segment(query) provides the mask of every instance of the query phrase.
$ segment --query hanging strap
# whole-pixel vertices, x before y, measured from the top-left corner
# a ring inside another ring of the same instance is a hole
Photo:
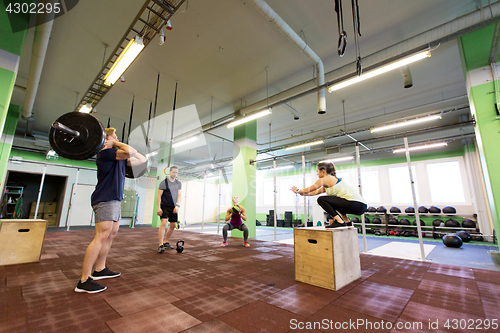
[[[362,72],[362,63],[360,53],[359,43],[358,38],[358,33],[360,37],[361,35],[359,29],[360,24],[359,23],[359,11],[358,0],[351,0],[352,10],[353,23],[354,37],[355,44],[356,58],[356,72],[358,76],[360,76]]]
[[[342,0],[335,0],[335,10],[337,14],[337,19],[339,35],[338,46],[338,53],[341,57],[345,54],[347,43],[347,35],[344,29],[343,21]]]

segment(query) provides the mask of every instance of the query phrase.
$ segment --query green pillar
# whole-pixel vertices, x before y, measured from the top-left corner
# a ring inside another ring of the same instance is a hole
[[[495,104],[500,102],[496,100],[495,87],[497,91],[500,84],[498,80],[494,83],[492,70],[489,61],[495,28],[494,24],[464,36],[458,40],[461,59],[466,81],[471,113],[476,122],[475,129],[476,138],[482,169],[495,230],[500,232],[500,173],[498,169],[500,158],[498,147],[500,140],[500,118],[497,114]],[[498,69],[500,64],[498,56],[494,61]]]
[[[256,164],[251,165],[249,160],[256,160],[256,149],[257,121],[256,120],[237,126],[234,129],[233,167],[232,184],[232,196],[238,195],[240,199],[240,204],[246,209],[247,220],[245,223],[249,229],[249,238],[256,238]],[[231,235],[233,237],[243,237],[242,232],[233,228]]]
[[[26,36],[27,29],[29,21],[29,15],[16,15],[12,14],[8,16],[4,1],[0,1],[0,132],[2,136],[0,151],[0,181],[3,181],[12,143],[13,136],[17,125],[17,118],[19,115],[20,108],[15,106],[9,107],[12,94],[18,70],[19,63]],[[15,24],[17,28],[25,28],[14,34],[10,24]],[[0,187],[4,187],[2,183]]]
[[[21,107],[16,105],[10,105],[9,107],[7,116],[4,123],[3,130],[0,143],[0,181],[4,181],[3,180],[6,174],[6,169],[12,146],[14,134],[16,129]],[[4,185],[2,184],[4,183],[0,184],[0,188]]]

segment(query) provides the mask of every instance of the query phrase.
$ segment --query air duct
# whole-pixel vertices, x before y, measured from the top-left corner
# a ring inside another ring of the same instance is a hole
[[[400,72],[403,77],[404,81],[404,88],[411,88],[413,85],[412,80],[411,73],[407,64],[404,66],[400,67]]]
[[[285,103],[280,105],[281,106],[293,114],[294,118],[294,120],[299,120],[299,115],[298,111],[289,105]]]
[[[40,14],[37,18],[37,24],[34,37],[28,80],[26,88],[26,93],[23,108],[22,118],[28,121],[27,130],[26,135],[33,135],[28,130],[34,128],[30,123],[34,122],[32,115],[33,106],[35,100],[40,79],[44,61],[52,28],[54,16],[53,12],[50,14]]]
[[[317,85],[320,86],[325,83],[325,76],[323,63],[319,57],[315,53],[290,27],[264,0],[250,0],[249,2],[265,17],[273,24],[295,44],[305,54],[313,61],[316,66],[317,78]],[[325,89],[318,90],[318,113],[322,114],[326,113],[326,104]],[[244,108],[239,112],[243,115],[251,111],[255,110],[255,108]]]

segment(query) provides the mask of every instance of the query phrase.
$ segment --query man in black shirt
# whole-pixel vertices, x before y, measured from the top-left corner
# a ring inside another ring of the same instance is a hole
[[[123,197],[126,168],[127,165],[135,166],[146,161],[144,157],[133,148],[126,144],[119,142],[114,128],[106,128],[106,140],[103,148],[97,155],[96,161],[98,182],[91,198],[91,204],[95,214],[95,227],[96,233],[94,238],[87,248],[83,262],[82,275],[75,289],[76,292],[98,293],[108,288],[93,281],[101,279],[117,277],[121,273],[113,272],[106,267],[106,259],[113,240],[118,231],[121,209],[121,201]],[[92,274],[94,263],[95,269]]]
[[[163,253],[165,249],[172,249],[168,241],[174,230],[178,222],[178,211],[180,207],[181,199],[181,190],[182,186],[180,181],[176,177],[179,169],[175,166],[170,167],[169,175],[165,180],[160,183],[157,195],[157,214],[160,216],[161,222],[158,234],[159,241],[158,252]],[[170,223],[168,230],[165,233],[167,218]]]

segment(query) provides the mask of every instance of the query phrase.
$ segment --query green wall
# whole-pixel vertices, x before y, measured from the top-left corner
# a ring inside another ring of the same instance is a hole
[[[6,170],[11,151],[13,138],[17,124],[20,111],[21,107],[14,105],[10,105],[8,111],[4,126],[4,130],[3,132],[4,138],[4,142],[0,142],[0,182],[5,178]],[[3,184],[0,184],[0,188],[3,188]]]
[[[475,122],[476,140],[486,188],[487,196],[491,211],[495,230],[500,230],[500,211],[497,207],[500,203],[500,175],[498,171],[500,160],[498,145],[500,141],[500,118],[495,107],[499,102],[495,97],[495,85],[492,79],[491,69],[489,61],[496,23],[489,26],[459,38],[458,43],[464,75],[467,84],[470,109]],[[497,55],[496,62],[500,61]],[[496,81],[498,87],[500,81]]]
[[[77,166],[96,169],[96,165],[95,162],[86,160],[81,161],[77,160],[73,160],[67,159],[60,157],[56,160],[50,160],[46,159],[46,155],[45,154],[29,152],[16,150],[11,150],[10,157],[19,157],[26,160],[39,161],[50,164],[61,164],[73,166]]]

